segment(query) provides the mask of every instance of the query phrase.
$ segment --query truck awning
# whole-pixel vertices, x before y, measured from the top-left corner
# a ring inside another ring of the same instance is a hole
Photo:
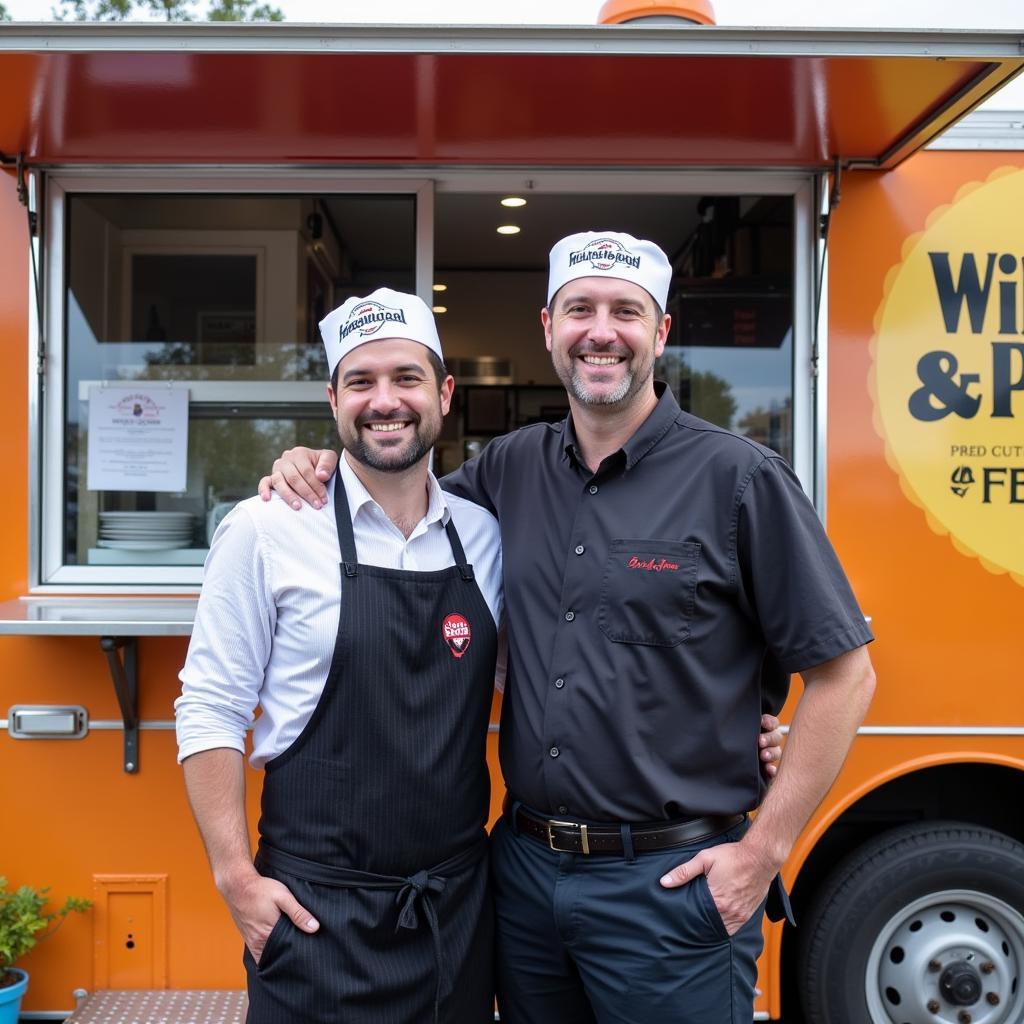
[[[35,165],[154,163],[160,164],[637,166],[822,168],[840,158],[844,164],[889,168],[943,131],[1024,67],[1022,33],[614,26],[537,28],[196,24],[13,24],[0,34],[0,150],[7,158],[19,153]]]

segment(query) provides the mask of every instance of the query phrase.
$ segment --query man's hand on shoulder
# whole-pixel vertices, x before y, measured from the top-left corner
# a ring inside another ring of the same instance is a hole
[[[223,882],[218,886],[224,899],[252,957],[258,963],[271,932],[282,914],[287,915],[296,927],[308,933],[316,932],[320,926],[311,914],[297,902],[285,885],[275,880],[262,876],[253,868],[240,877]]]
[[[330,480],[338,463],[339,454],[329,449],[317,450],[298,446],[284,452],[281,457],[274,461],[271,474],[260,479],[258,492],[263,501],[269,501],[273,490],[294,509],[299,510],[304,502],[317,509],[324,507],[327,497],[325,482]]]

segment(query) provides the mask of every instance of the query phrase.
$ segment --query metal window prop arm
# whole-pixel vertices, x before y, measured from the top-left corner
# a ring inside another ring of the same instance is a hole
[[[101,636],[100,645],[106,656],[116,696],[119,704],[124,730],[124,772],[133,774],[139,771],[139,729],[138,706],[138,638],[134,636],[125,637]]]
[[[36,321],[38,337],[37,374],[41,381],[45,379],[46,359],[46,347],[44,331],[43,302],[38,262],[37,246],[39,235],[39,225],[38,202],[41,185],[39,174],[36,173],[34,190],[30,188],[29,177],[31,169],[27,163],[23,151],[12,157],[0,151],[0,167],[14,169],[16,177],[16,189],[18,201],[26,209],[28,239],[31,262]]]

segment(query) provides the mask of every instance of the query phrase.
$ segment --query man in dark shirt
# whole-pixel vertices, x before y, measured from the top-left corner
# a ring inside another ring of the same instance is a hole
[[[499,929],[499,1000],[503,1020],[533,1024],[617,1021],[734,1024],[751,1019],[763,906],[798,835],[835,778],[870,699],[875,681],[865,646],[872,638],[821,525],[791,470],[777,454],[681,411],[670,391],[653,380],[653,362],[664,348],[670,324],[665,308],[672,268],[656,244],[604,231],[571,236],[555,244],[542,325],[554,366],[568,393],[571,413],[564,423],[533,425],[491,443],[483,454],[443,481],[443,486],[496,512],[504,551],[509,663],[499,748],[510,801],[494,833],[493,862]],[[795,671],[805,683],[777,780],[765,796],[753,750],[762,708],[780,709]],[[314,464],[301,449],[276,466],[272,484],[288,499],[318,495]],[[317,475],[328,476],[333,460],[321,454]],[[752,826],[744,814],[759,807]]]

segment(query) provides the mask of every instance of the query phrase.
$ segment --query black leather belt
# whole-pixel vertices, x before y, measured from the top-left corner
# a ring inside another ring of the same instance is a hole
[[[540,817],[520,805],[506,805],[506,814],[511,817],[510,810],[514,808],[514,827],[516,831],[540,842],[555,852],[579,854],[607,853],[620,855],[624,853],[622,826],[611,824],[593,824]],[[731,816],[707,816],[660,824],[630,825],[629,830],[634,850],[638,852],[667,849],[692,843],[720,834],[741,823],[746,815],[739,814]]]

